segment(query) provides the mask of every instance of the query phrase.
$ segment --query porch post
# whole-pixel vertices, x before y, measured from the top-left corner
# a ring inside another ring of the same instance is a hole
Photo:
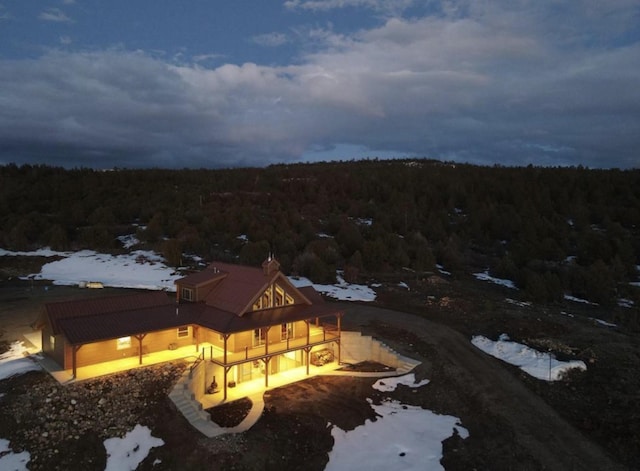
[[[338,363],[340,366],[341,362],[341,319],[343,314],[339,313],[337,317],[338,337],[337,346],[338,344]]]
[[[229,338],[231,334],[223,334],[223,362],[226,368],[227,360],[227,341]]]
[[[224,389],[223,400],[227,400],[227,390],[228,384],[227,386],[228,372],[230,368],[227,365],[227,341],[231,334],[224,334],[223,335],[223,350],[224,378],[223,380],[224,384]]]
[[[196,344],[196,351],[199,350],[199,326],[195,325],[192,325],[193,333],[193,337],[195,338]]]
[[[227,390],[228,384],[227,386],[228,373],[230,369],[230,367],[228,367],[225,365],[223,369],[224,369],[224,376],[223,380],[224,384],[223,395],[223,400],[226,401],[227,397]]]
[[[310,357],[311,347],[306,347],[302,350],[305,352],[306,374],[308,376],[310,372]]]
[[[266,357],[268,358],[264,358],[263,360],[265,364],[265,388],[269,387],[268,386],[269,368],[269,363],[271,359],[271,358]]]
[[[139,348],[138,346],[139,354],[139,364],[142,365],[142,352],[143,354],[142,347],[142,341],[146,335],[146,333],[144,334],[140,334],[133,336],[138,340],[139,344]]]
[[[79,345],[73,345],[72,348],[72,375],[75,380],[77,376],[77,352],[83,345],[81,344]]]

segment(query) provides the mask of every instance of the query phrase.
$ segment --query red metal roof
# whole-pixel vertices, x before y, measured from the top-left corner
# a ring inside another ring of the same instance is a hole
[[[177,286],[202,286],[212,281],[216,281],[203,303],[177,303],[163,292],[148,292],[129,295],[50,303],[45,305],[45,312],[55,334],[63,333],[69,342],[76,345],[163,330],[189,324],[195,324],[212,329],[220,333],[234,333],[272,325],[320,317],[333,316],[342,314],[326,303],[313,287],[295,288],[281,272],[264,269],[215,262],[202,272],[193,274],[176,281]],[[295,304],[257,311],[251,311],[254,302],[274,280],[278,282],[294,298]]]
[[[288,287],[287,291],[293,294],[296,304],[311,304],[307,297],[294,287],[282,273],[276,270],[269,272],[264,268],[260,268],[217,262],[213,262],[208,268],[199,274],[190,275],[175,282],[179,286],[192,286],[194,278],[201,285],[206,284],[208,276],[211,281],[217,279],[221,280],[206,294],[205,303],[209,306],[241,316],[251,309],[252,305],[271,283],[277,280],[282,285]]]
[[[176,304],[164,292],[156,291],[124,295],[87,299],[47,303],[44,307],[46,316],[51,324],[53,332],[56,335],[60,333],[60,320],[68,318],[79,318],[89,316],[97,316],[111,313],[159,307],[165,305],[171,305]]]

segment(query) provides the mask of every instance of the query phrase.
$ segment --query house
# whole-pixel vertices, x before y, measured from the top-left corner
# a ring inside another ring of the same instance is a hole
[[[270,257],[258,268],[219,262],[214,262],[205,269],[177,280],[175,299],[162,292],[135,293],[131,295],[49,303],[43,307],[42,351],[75,376],[77,368],[128,357],[138,358],[138,365],[143,365],[146,356],[158,352],[188,347],[191,356],[213,363],[213,381],[220,385],[226,399],[228,386],[264,377],[265,388],[271,375],[301,366],[309,373],[309,365],[340,360],[341,311],[326,303],[312,286],[297,288],[280,271],[278,261]]]

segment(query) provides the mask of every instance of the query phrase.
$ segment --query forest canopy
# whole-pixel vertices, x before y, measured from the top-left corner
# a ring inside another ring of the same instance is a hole
[[[493,276],[512,280],[532,301],[555,302],[567,294],[606,305],[621,297],[637,299],[637,289],[629,284],[638,280],[640,257],[640,170],[596,170],[584,168],[485,167],[426,160],[371,160],[270,166],[265,168],[170,170],[157,169],[100,171],[89,169],[65,169],[40,165],[0,166],[0,247],[12,250],[27,250],[45,246],[58,250],[92,249],[113,252],[124,250],[117,237],[135,233],[143,246],[159,250],[172,265],[184,264],[184,254],[258,265],[269,253],[276,255],[286,272],[303,275],[319,282],[332,280],[338,268],[351,280],[409,269],[421,274],[436,270],[436,264],[456,276],[488,268]]]

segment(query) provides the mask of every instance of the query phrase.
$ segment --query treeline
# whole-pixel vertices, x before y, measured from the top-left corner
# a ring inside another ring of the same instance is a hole
[[[364,276],[410,269],[419,273],[433,271],[437,263],[455,276],[489,267],[493,276],[513,280],[531,300],[547,302],[559,300],[568,294],[602,304],[613,304],[620,296],[640,300],[630,282],[637,281],[640,252],[640,170],[595,170],[582,168],[484,167],[422,160],[358,161],[270,166],[262,169],[188,170],[124,170],[102,171],[25,165],[0,167],[0,246],[13,250],[27,250],[47,245],[57,250],[88,248],[106,251],[122,250],[117,237],[135,232],[145,246],[163,252],[171,264],[181,264],[183,252],[208,259],[239,259],[244,263],[259,264],[269,252],[276,255],[287,272],[308,276],[317,282],[332,280],[338,267],[353,282]]]

